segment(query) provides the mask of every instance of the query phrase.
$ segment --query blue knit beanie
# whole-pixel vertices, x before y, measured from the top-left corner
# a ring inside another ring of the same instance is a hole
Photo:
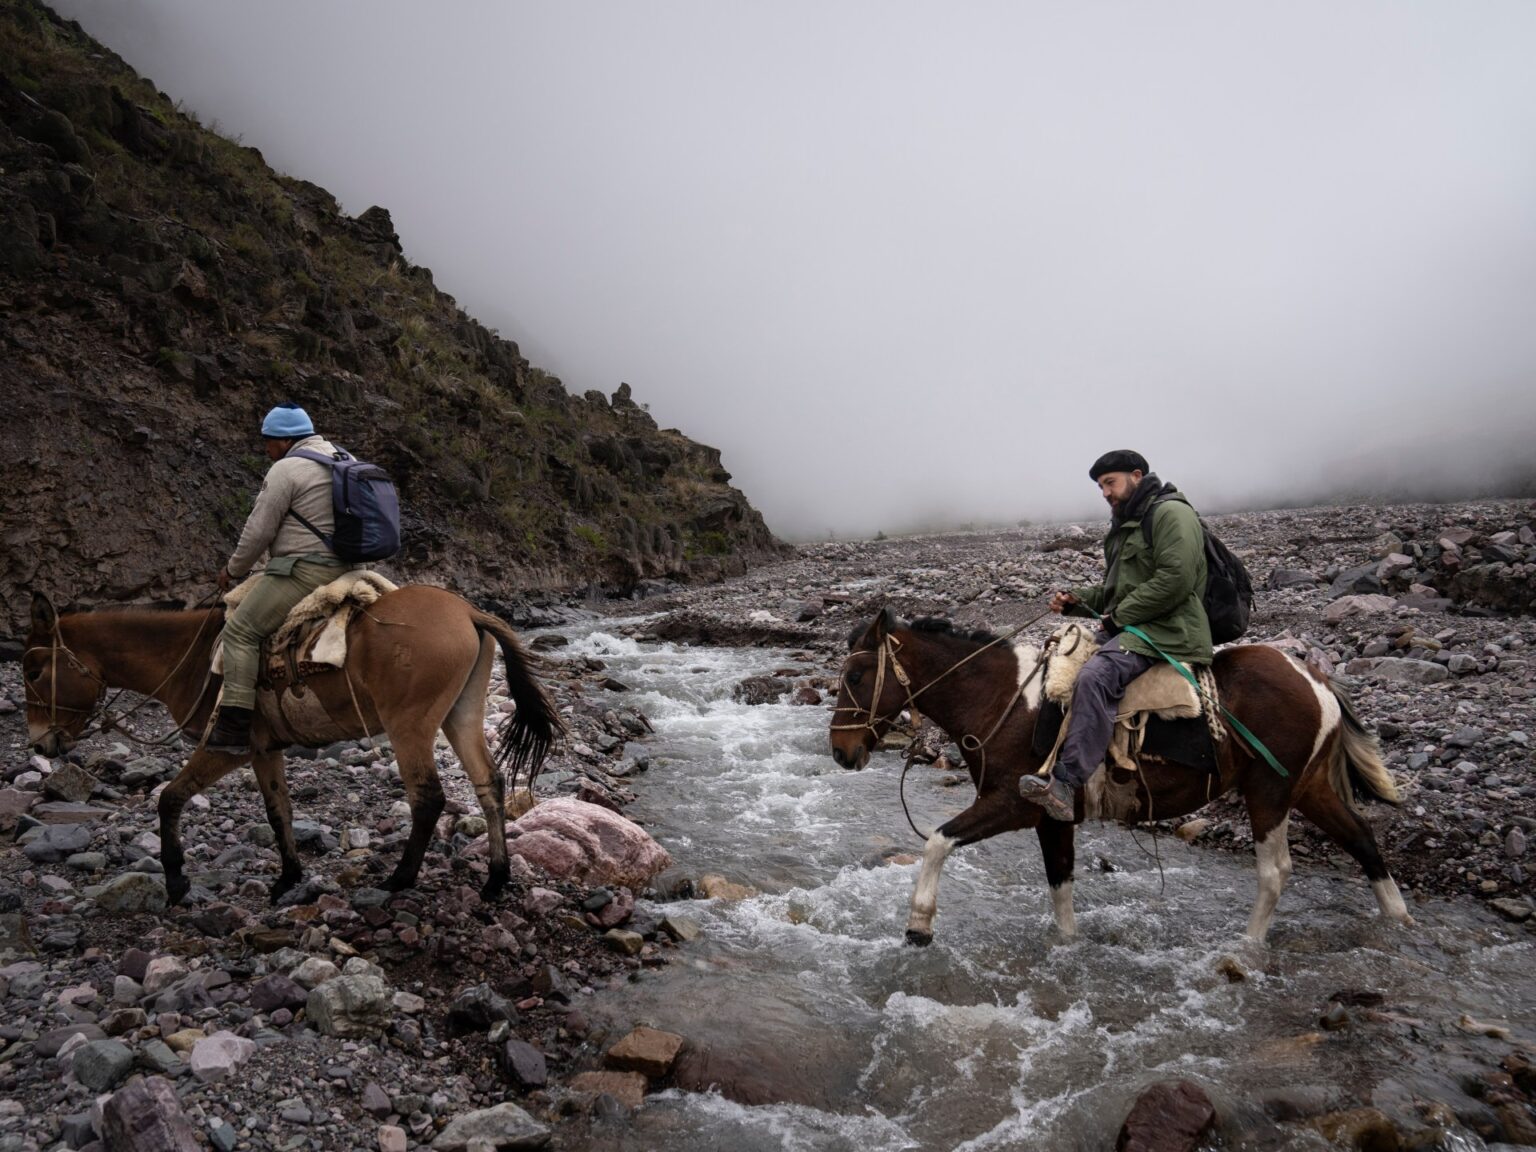
[[[270,410],[263,421],[261,429],[262,437],[270,439],[285,439],[305,437],[314,434],[313,424],[308,414],[295,403],[282,403]]]

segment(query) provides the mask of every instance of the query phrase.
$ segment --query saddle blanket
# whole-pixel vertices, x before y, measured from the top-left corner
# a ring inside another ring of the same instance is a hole
[[[1106,760],[1089,782],[1084,797],[1088,816],[1131,823],[1140,817],[1135,775],[1140,757],[1151,756],[1213,774],[1217,772],[1215,744],[1225,736],[1216,714],[1216,683],[1209,667],[1194,668],[1200,692],[1173,667],[1162,661],[1131,682],[1119,706]],[[1034,751],[1045,759],[1040,773],[1049,773],[1064,739],[1074,686],[1079,672],[1099,647],[1088,628],[1074,623],[1066,625],[1055,634],[1055,650],[1046,668],[1043,702],[1035,728]]]
[[[352,570],[312,592],[291,609],[282,626],[266,642],[264,649],[271,661],[279,664],[289,648],[294,648],[293,657],[296,664],[339,668],[344,666],[347,649],[346,628],[354,612],[373,603],[383,594],[398,589],[396,584],[372,570]],[[242,601],[256,577],[252,576],[224,596],[224,603],[231,611]],[[213,660],[213,674],[222,674],[223,643],[215,643]]]

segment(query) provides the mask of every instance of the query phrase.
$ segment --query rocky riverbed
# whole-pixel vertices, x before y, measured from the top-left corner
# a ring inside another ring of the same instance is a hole
[[[627,1118],[649,1091],[699,1079],[687,1040],[605,1007],[693,948],[702,920],[681,898],[746,899],[754,889],[703,874],[680,840],[656,893],[582,868],[553,879],[560,852],[540,854],[567,804],[612,814],[669,769],[649,762],[650,719],[628,702],[644,694],[645,661],[617,671],[572,638],[594,629],[593,611],[556,612],[532,638],[572,733],[545,770],[510,894],[494,907],[481,905],[483,826],[462,772],[441,748],[449,804],[415,892],[381,893],[408,820],[389,749],[344,745],[292,754],[288,768],[309,881],[274,910],[265,897],[278,865],[252,777],[239,771],[188,809],[183,825],[195,887],[185,908],[161,909],[153,793],[180,762],[180,750],[101,736],[62,761],[36,762],[25,748],[18,666],[0,664],[0,829],[19,840],[0,857],[0,1150],[86,1146],[115,1133],[113,1147],[459,1149],[482,1137],[499,1146],[624,1147]],[[1212,518],[1261,586],[1253,636],[1326,662],[1353,685],[1362,716],[1379,731],[1405,803],[1370,810],[1389,862],[1411,901],[1461,901],[1497,933],[1532,934],[1528,840],[1536,831],[1536,777],[1531,776],[1536,630],[1529,608],[1532,506],[1520,501],[1462,505],[1309,509]],[[735,686],[739,704],[827,705],[848,631],[887,603],[905,615],[949,615],[971,626],[1007,627],[1035,616],[1052,590],[1098,576],[1098,523],[801,548],[795,558],[713,587],[649,586],[642,601],[593,606],[611,632],[684,646],[772,647],[774,656]],[[1457,1083],[1433,1124],[1344,1115],[1369,1098],[1283,1107],[1347,1144],[1391,1138],[1427,1148],[1425,1132],[1469,1131],[1488,1141],[1534,1141],[1526,1034],[1475,1033],[1478,1020],[1433,1043],[1393,1017],[1393,1043],[1435,1047]],[[1219,803],[1182,829],[1197,848],[1252,849],[1242,809]],[[1291,826],[1298,871],[1356,867],[1299,819]],[[939,740],[934,781],[960,783]],[[755,863],[741,858],[732,879],[751,881]],[[139,736],[162,732],[163,717],[147,716]],[[1530,988],[1510,989],[1511,1006],[1530,1002]],[[1369,1002],[1346,1011],[1374,1021]]]
[[[353,743],[289,752],[289,778],[306,881],[274,909],[267,900],[278,858],[251,770],[238,771],[189,805],[182,822],[193,889],[183,907],[165,909],[154,798],[184,758],[178,740],[160,748],[106,735],[86,742],[65,759],[49,762],[24,749],[23,692],[17,664],[0,665],[0,728],[7,751],[0,766],[0,831],[14,842],[0,858],[0,1149],[63,1147],[174,1148],[466,1148],[474,1138],[499,1146],[558,1146],[562,1119],[593,1109],[622,1113],[667,1069],[680,1041],[660,1035],[610,1036],[590,1027],[585,1007],[607,987],[659,963],[694,929],[686,916],[636,915],[633,892],[667,857],[639,828],[615,814],[628,798],[624,780],[647,763],[627,745],[650,726],[595,659],[551,660],[544,674],[570,729],[536,786],[542,803],[521,819],[511,890],[493,906],[482,903],[484,821],[450,749],[438,749],[448,803],[416,889],[395,896],[380,889],[409,827],[409,811],[389,747]],[[158,708],[134,718],[138,736],[160,736],[167,722]],[[498,679],[489,698],[493,716],[506,702]],[[510,815],[527,807],[526,795],[513,794]]]

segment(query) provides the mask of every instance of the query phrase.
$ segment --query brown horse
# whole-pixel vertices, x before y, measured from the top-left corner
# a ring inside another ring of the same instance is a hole
[[[468,773],[488,825],[490,870],[481,895],[491,899],[503,889],[509,876],[505,834],[504,769],[536,775],[548,748],[563,727],[510,627],[446,590],[418,585],[391,591],[353,618],[347,629],[346,669],[306,675],[304,686],[331,719],[318,743],[388,733],[413,816],[402,859],[384,886],[394,891],[413,886],[445,799],[434,759],[435,735],[441,728]],[[23,668],[30,742],[44,755],[59,756],[79,737],[109,688],[123,688],[160,701],[184,733],[203,734],[217,695],[218,678],[207,675],[224,609],[181,611],[127,610],[58,614],[46,596],[35,595]],[[189,888],[178,826],[181,810],[193,797],[248,760],[252,762],[281,858],[281,871],[271,893],[274,903],[300,880],[302,871],[295,847],[282,752],[287,743],[273,733],[258,711],[252,734],[253,755],[240,756],[197,749],[159,797],[161,856],[169,899],[177,904]],[[504,659],[509,694],[517,707],[500,728],[499,750],[492,756],[484,732],[486,692],[498,644]]]
[[[831,731],[832,757],[843,768],[860,769],[902,711],[915,705],[961,745],[978,793],[972,805],[930,834],[914,893],[906,939],[917,945],[930,943],[942,863],[954,848],[1002,833],[1034,827],[1039,837],[1058,927],[1064,936],[1076,935],[1073,907],[1074,824],[1054,821],[1018,794],[1019,779],[1044,762],[1031,746],[1042,697],[1038,647],[1000,643],[988,633],[956,633],[945,620],[902,622],[887,608],[850,641]],[[1290,810],[1296,807],[1363,866],[1384,915],[1411,925],[1404,902],[1380,855],[1372,831],[1354,807],[1354,792],[1395,803],[1397,795],[1374,738],[1362,727],[1343,688],[1273,647],[1252,644],[1219,651],[1212,666],[1221,700],[1291,772],[1283,778],[1231,734],[1217,745],[1219,781],[1182,766],[1143,756],[1134,780],[1141,811],[1165,818],[1188,814],[1235,787],[1248,808],[1256,847],[1259,891],[1247,928],[1248,937],[1263,941],[1291,867],[1287,833]],[[1077,823],[1084,818],[1079,789]]]

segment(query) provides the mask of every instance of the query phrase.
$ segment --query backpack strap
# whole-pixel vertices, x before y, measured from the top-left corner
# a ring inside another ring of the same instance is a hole
[[[1160,504],[1174,498],[1171,496],[1160,496],[1151,503],[1143,515],[1140,523],[1145,544],[1150,548],[1153,542],[1152,530],[1153,522],[1153,513]]]
[[[311,522],[294,509],[290,507],[287,514],[292,516],[317,537],[321,540],[328,550],[334,551],[332,538],[326,536]]]
[[[306,449],[292,449],[289,455],[305,458],[331,467],[338,462],[351,459],[346,452],[338,449],[334,457]],[[320,532],[318,528],[290,506],[287,513],[296,519],[322,542],[328,550],[334,552],[334,546],[331,538]]]

